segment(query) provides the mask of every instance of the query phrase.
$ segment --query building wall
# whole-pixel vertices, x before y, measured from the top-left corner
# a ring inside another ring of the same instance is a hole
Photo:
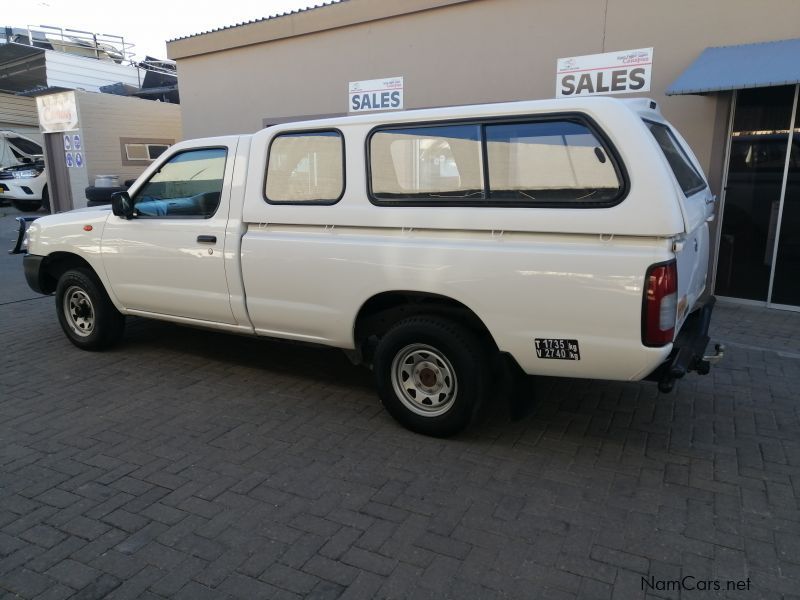
[[[40,142],[41,139],[35,98],[17,96],[12,94],[0,93],[0,129],[13,131],[24,135]]]
[[[76,92],[79,115],[79,122],[83,136],[88,177],[91,184],[97,175],[119,175],[120,182],[132,178],[138,177],[148,164],[129,166],[123,165],[119,138],[170,139],[174,143],[181,140],[181,109],[179,105],[106,94]]]
[[[181,111],[179,105],[106,94],[75,91],[79,120],[77,133],[81,136],[85,166],[81,168],[68,168],[74,208],[86,206],[85,188],[93,184],[98,175],[119,175],[120,186],[125,180],[138,177],[150,163],[134,166],[124,166],[121,153],[120,138],[139,138],[170,139],[176,142],[181,140]]]
[[[99,92],[100,87],[119,82],[130,85],[139,87],[141,82],[139,70],[133,66],[81,56],[54,51],[45,51],[45,58],[47,82],[48,86]]]
[[[265,119],[347,112],[347,82],[393,76],[404,76],[406,108],[555,97],[556,58],[654,46],[652,88],[647,94],[661,103],[663,112],[683,132],[714,181],[722,171],[722,153],[715,146],[725,142],[714,133],[727,118],[728,99],[723,95],[664,97],[664,90],[706,47],[800,37],[800,3],[795,0],[720,0],[653,2],[629,0],[474,0],[404,15],[288,37],[292,31],[312,30],[313,21],[327,18],[334,23],[338,11],[348,10],[350,16],[376,10],[377,0],[352,0],[343,4],[171,43],[168,50],[178,61],[185,138],[260,130]],[[237,45],[237,34],[250,45],[218,51],[214,48]],[[257,29],[277,39],[258,44]]]

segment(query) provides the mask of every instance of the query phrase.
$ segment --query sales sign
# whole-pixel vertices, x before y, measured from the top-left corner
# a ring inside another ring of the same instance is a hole
[[[653,58],[653,48],[638,49],[557,59],[556,96],[560,98],[567,97],[609,94],[619,94],[650,91],[651,74]]]
[[[361,112],[379,110],[399,110],[403,108],[403,77],[388,78],[353,82],[349,82],[349,112]]]

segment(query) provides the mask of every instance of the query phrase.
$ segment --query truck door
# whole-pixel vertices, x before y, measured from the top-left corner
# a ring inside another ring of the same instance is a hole
[[[686,232],[684,237],[676,242],[675,249],[678,272],[678,301],[677,330],[703,293],[707,284],[710,242],[708,220],[713,213],[714,198],[703,175],[698,163],[681,136],[666,123],[644,120],[654,136],[675,176],[679,189],[679,200],[684,218]]]
[[[107,276],[113,292],[124,307],[132,311],[230,324],[235,323],[230,304],[224,251],[225,233],[230,203],[230,187],[237,141],[225,138],[221,143],[199,148],[177,149],[132,196],[137,215],[129,221],[111,214],[105,227],[101,249]]]

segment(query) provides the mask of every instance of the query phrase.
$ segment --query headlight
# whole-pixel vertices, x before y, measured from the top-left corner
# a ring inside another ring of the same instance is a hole
[[[27,169],[25,170],[21,170],[13,171],[13,177],[16,179],[34,178],[39,176],[42,171],[34,169]]]
[[[13,176],[17,179],[34,178],[39,176],[43,172],[40,170],[30,169],[23,170],[13,171]]]

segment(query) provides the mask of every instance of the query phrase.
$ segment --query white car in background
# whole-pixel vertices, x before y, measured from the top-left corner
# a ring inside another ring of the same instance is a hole
[[[41,145],[29,138],[11,131],[0,130],[0,202],[9,201],[19,210],[25,212],[34,212],[43,207],[48,211],[50,207],[43,153]]]

